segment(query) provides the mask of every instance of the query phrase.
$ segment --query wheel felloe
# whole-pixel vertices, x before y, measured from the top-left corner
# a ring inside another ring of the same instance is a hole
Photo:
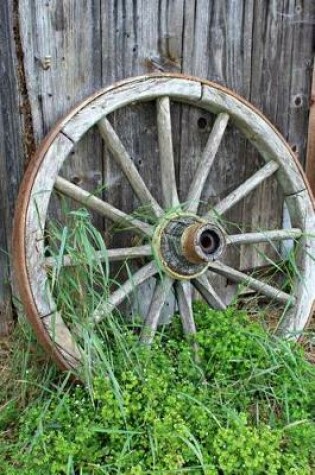
[[[164,305],[170,297],[175,299],[185,333],[190,334],[196,331],[192,308],[193,295],[192,286],[212,308],[225,310],[231,285],[218,289],[209,282],[206,271],[227,281],[245,286],[283,306],[282,328],[286,335],[298,336],[306,325],[311,313],[315,289],[314,240],[314,205],[303,175],[288,145],[262,114],[244,100],[225,88],[203,80],[176,75],[157,74],[133,79],[109,88],[86,100],[59,123],[35,155],[25,176],[16,207],[13,254],[18,290],[27,315],[42,343],[62,368],[74,367],[73,361],[80,361],[82,348],[76,349],[76,332],[61,313],[56,312],[55,298],[50,287],[49,268],[54,266],[54,256],[47,256],[45,250],[45,231],[48,220],[48,204],[54,189],[83,206],[92,210],[121,229],[122,226],[146,241],[138,246],[108,249],[108,253],[97,252],[97,258],[106,261],[113,270],[112,262],[137,259],[126,282],[117,282],[109,296],[92,310],[91,320],[96,325],[123,302],[133,296],[133,292],[151,278],[155,279],[155,287],[144,320],[152,340]],[[94,125],[98,128],[113,159],[128,181],[141,206],[150,207],[160,223],[156,229],[139,215],[133,216],[82,187],[80,183],[73,184],[62,175],[62,167],[76,144]],[[145,108],[146,101],[156,101],[157,138],[160,164],[159,190],[153,195],[110,121],[110,113],[140,101]],[[266,163],[237,187],[226,192],[208,213],[201,217],[196,216],[214,165],[228,123],[239,130],[256,148]],[[171,109],[175,100],[217,114],[204,150],[196,166],[196,172],[183,199],[183,205],[179,204],[172,135]],[[240,231],[246,223],[235,223],[240,234],[226,235],[217,223],[218,218],[222,223],[228,211],[271,177],[276,180],[284,195],[292,225],[290,229],[259,229],[250,227],[245,234]],[[239,264],[225,262],[224,251],[231,246],[243,246],[242,253],[249,246],[265,243],[275,244],[286,240],[299,241],[301,251],[297,256],[297,273],[290,277],[291,286],[288,294],[259,276],[253,276],[237,268]],[[72,265],[71,255],[64,255],[62,266]],[[176,214],[164,214],[169,208],[186,210]],[[159,280],[160,271],[165,274],[163,279]]]

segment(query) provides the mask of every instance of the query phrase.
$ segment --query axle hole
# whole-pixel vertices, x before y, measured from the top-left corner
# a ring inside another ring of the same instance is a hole
[[[200,247],[203,252],[208,255],[214,254],[219,248],[220,246],[220,238],[217,232],[213,230],[209,229],[206,229],[201,233],[199,241]]]

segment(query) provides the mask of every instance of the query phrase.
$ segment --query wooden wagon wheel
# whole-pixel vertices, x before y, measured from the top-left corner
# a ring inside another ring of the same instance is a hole
[[[111,294],[105,306],[94,311],[93,317],[96,322],[105,317],[107,312],[121,303],[136,285],[157,274],[165,276],[157,283],[144,323],[141,338],[149,343],[154,337],[162,307],[171,289],[175,294],[185,333],[196,332],[192,308],[191,286],[196,289],[212,308],[225,309],[224,299],[213,288],[206,276],[208,270],[226,277],[235,283],[244,282],[250,288],[288,308],[282,321],[281,331],[288,335],[297,335],[303,330],[311,315],[315,290],[314,242],[311,235],[314,230],[314,204],[303,173],[289,146],[264,116],[251,105],[227,89],[204,80],[178,75],[159,75],[135,78],[118,83],[97,93],[83,102],[57,125],[43,143],[30,164],[24,179],[17,203],[14,230],[14,267],[20,297],[27,315],[41,342],[62,368],[76,367],[81,357],[80,350],[56,306],[49,288],[44,247],[44,233],[48,207],[53,188],[114,222],[126,222],[145,238],[145,244],[134,248],[109,250],[109,260],[146,256],[147,263]],[[127,214],[69,181],[59,176],[60,169],[75,145],[92,126],[97,126],[113,157],[127,178],[141,204],[150,205],[159,225],[154,226]],[[156,101],[161,184],[163,202],[158,203],[149,190],[108,119],[110,113],[134,102]],[[201,217],[197,215],[201,194],[228,123],[239,129],[258,151],[266,164]],[[171,125],[170,100],[193,105],[216,114],[216,119],[183,205],[179,201],[175,176]],[[288,293],[224,263],[222,257],[227,246],[270,241],[274,242],[289,239],[299,240],[298,270],[292,290]],[[276,177],[284,194],[291,221],[291,228],[241,234],[228,235],[218,219],[271,175]],[[176,209],[174,213],[164,213],[169,208]]]

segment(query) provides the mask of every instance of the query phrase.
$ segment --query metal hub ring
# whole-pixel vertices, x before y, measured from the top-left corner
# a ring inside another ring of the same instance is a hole
[[[158,259],[163,271],[172,277],[178,280],[195,278],[199,276],[208,269],[208,262],[216,260],[222,255],[226,246],[226,241],[223,229],[216,224],[210,221],[208,222],[193,214],[188,214],[181,213],[162,218],[156,229],[152,240],[153,252]]]

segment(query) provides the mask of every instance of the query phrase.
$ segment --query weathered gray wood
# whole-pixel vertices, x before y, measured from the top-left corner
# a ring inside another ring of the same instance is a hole
[[[102,4],[102,45],[105,52],[103,56],[103,68],[104,80],[109,84],[123,78],[154,71],[171,71],[180,72],[182,64],[182,58],[183,48],[182,37],[184,17],[184,0],[165,1],[161,2],[140,0],[136,2],[128,0],[124,3],[118,3],[114,0],[108,0]]]
[[[64,160],[71,151],[73,147],[73,143],[62,134],[58,134],[49,150],[46,154],[46,159],[38,173],[36,181],[32,187],[30,197],[25,197],[28,202],[28,206],[25,218],[23,215],[27,229],[25,236],[25,264],[32,278],[30,284],[33,293],[36,299],[36,306],[39,316],[41,317],[55,313],[56,307],[49,290],[48,278],[44,268],[44,238],[45,226],[50,198],[55,179]]]
[[[80,0],[76,2],[62,2],[55,0],[44,2],[40,0],[17,0],[18,16],[23,53],[23,62],[25,70],[26,86],[31,108],[31,115],[33,126],[33,137],[37,146],[59,119],[81,100],[102,86],[101,51],[100,0]],[[63,169],[63,175],[74,183],[80,183],[86,190],[93,192],[102,185],[102,175],[103,171],[101,138],[97,132],[92,130],[73,150]],[[50,206],[50,217],[61,219],[63,215],[59,201],[55,199]],[[95,217],[93,222],[98,226],[102,226],[102,219]]]
[[[182,282],[178,281],[175,285],[175,289],[177,298],[178,306],[184,332],[187,335],[191,335],[196,333],[196,327],[193,314],[192,303],[192,288],[190,282]]]
[[[296,300],[293,296],[286,293],[268,284],[236,270],[226,265],[221,262],[212,262],[208,264],[210,270],[226,277],[230,279],[235,282],[243,284],[270,298],[289,305],[294,305]]]
[[[238,2],[229,2],[201,0],[192,0],[185,3],[183,37],[183,55],[182,72],[191,74],[219,82],[246,97],[250,96],[252,69],[252,50],[253,34],[252,29],[254,0],[250,0]],[[235,189],[254,171],[252,163],[245,167],[246,147],[246,142],[238,132],[228,127],[225,134],[206,182],[201,197],[201,210],[206,211],[225,195],[227,191]],[[214,122],[214,115],[192,108],[184,108],[182,115],[182,133],[180,137],[180,186],[181,196],[184,201],[188,185],[193,179],[199,159],[202,155],[209,133]],[[241,203],[232,208],[225,218],[231,223],[248,220]],[[241,254],[230,249],[226,256],[227,262],[236,266],[240,263]],[[226,290],[228,283],[222,280],[222,289]]]
[[[297,300],[296,305],[281,323],[281,330],[284,335],[296,339],[301,333],[301,328],[305,327],[312,317],[314,313],[315,304],[314,291],[310,289],[315,281],[314,259],[315,251],[314,226],[314,217],[312,217],[313,209],[313,203],[308,202],[306,198],[308,194],[307,190],[304,191],[286,198],[286,203],[291,212],[290,217],[292,226],[301,228],[306,230],[300,239],[295,251],[295,261],[297,268],[303,272],[303,278],[298,278],[295,283],[294,294]]]
[[[172,286],[175,281],[169,277],[165,276],[157,285],[154,292],[148,313],[143,326],[140,338],[141,342],[148,344],[151,344],[155,335],[160,317],[162,310],[167,299]]]
[[[229,114],[219,114],[215,121],[204,151],[199,162],[198,167],[188,193],[186,200],[186,211],[197,212],[200,203],[200,199],[204,185],[211,169],[212,164],[219,147],[229,119]]]
[[[102,68],[104,85],[132,76],[150,73],[155,70],[166,71],[180,71],[182,52],[183,0],[172,0],[172,2],[140,1],[127,0],[119,3],[115,0],[108,0],[102,3]],[[162,203],[160,187],[160,178],[161,174],[159,163],[155,104],[148,102],[142,106],[134,106],[115,112],[110,119],[151,192],[158,202]],[[139,202],[130,191],[129,184],[105,149],[104,158],[104,181],[110,185],[106,194],[106,199],[114,205],[130,211],[139,207]],[[118,246],[126,246],[131,244],[126,240],[119,242]],[[176,125],[172,119],[172,126]]]
[[[145,245],[141,246],[137,246],[128,248],[108,249],[105,255],[102,251],[95,251],[95,260],[104,261],[113,262],[122,260],[135,259],[152,255],[152,247],[149,245]],[[62,267],[80,265],[80,262],[74,261],[72,257],[68,255],[64,255],[62,259]],[[45,266],[50,267],[55,267],[57,264],[57,258],[51,257],[47,257],[45,260]]]
[[[308,101],[311,77],[309,70],[312,62],[313,50],[310,41],[314,31],[315,5],[313,1],[296,2],[292,0],[287,0],[283,2],[278,1],[272,2],[255,2],[253,32],[254,33],[252,75],[253,79],[250,100],[262,109],[276,125],[298,154],[301,162],[305,164],[307,122],[309,105]]]
[[[156,216],[161,216],[162,212],[162,209],[153,197],[144,182],[137,169],[119,138],[107,118],[103,118],[98,124],[99,129],[103,138],[105,141],[107,146],[115,159],[117,164],[119,165],[139,199],[143,206],[150,206]]]
[[[204,107],[214,112],[219,111],[224,111],[230,113],[231,121],[254,146],[262,157],[268,162],[272,160],[282,166],[280,168],[277,177],[285,195],[290,195],[305,189],[306,186],[298,166],[293,158],[293,154],[287,146],[281,135],[277,133],[276,129],[272,129],[269,123],[249,105],[240,100],[235,96],[231,95],[225,96],[216,88],[211,86],[204,86],[202,98],[200,102]]]
[[[183,70],[188,73],[199,75],[226,85],[258,105],[298,151],[302,162],[305,152],[305,123],[308,113],[309,75],[308,70],[313,54],[311,43],[314,29],[315,3],[310,1],[297,4],[293,0],[265,2],[256,2],[252,0],[244,2],[199,1],[193,0],[185,3],[185,13]],[[231,189],[235,188],[257,169],[258,160],[256,151],[237,136],[232,140],[222,144],[219,155],[212,170],[212,180],[208,180],[205,189],[207,193],[204,197],[214,203],[226,183],[231,184]],[[281,221],[282,201],[274,181],[270,180],[268,186],[261,187],[242,203],[231,210],[227,218],[231,222],[239,220],[261,229],[278,228]],[[188,158],[183,165],[182,189],[192,179],[197,160],[201,156],[204,136],[211,124],[211,118],[197,111],[190,111],[184,114],[184,121],[190,124],[189,132],[181,137],[183,152]],[[260,261],[248,250],[241,253],[241,266],[250,268]],[[297,96],[303,98],[298,107],[294,102]],[[249,205],[253,211],[251,218],[247,214]],[[264,207],[264,213],[258,212],[262,202]],[[202,130],[199,126],[199,119],[204,121]],[[263,244],[261,250],[268,250]],[[227,177],[224,184],[222,177]]]
[[[46,159],[38,173],[37,178],[31,190],[30,195],[27,199],[29,204],[25,218],[27,229],[25,237],[25,256],[26,262],[20,265],[25,265],[32,277],[29,284],[36,301],[36,307],[41,324],[53,341],[69,367],[75,367],[78,363],[80,359],[80,351],[69,329],[64,322],[56,307],[49,284],[44,263],[44,249],[45,245],[44,236],[47,212],[54,181],[65,158],[71,151],[73,147],[73,143],[62,134],[58,134],[46,155]]]
[[[204,274],[197,278],[192,280],[193,285],[209,305],[211,307],[215,309],[222,310],[226,309],[226,306],[209,281],[206,275]]]
[[[170,101],[169,97],[162,97],[156,101],[157,109],[157,124],[158,128],[159,150],[161,173],[161,183],[163,198],[163,204],[165,209],[175,207],[179,205],[175,172],[175,168],[173,147],[171,119],[170,106]]]
[[[243,183],[235,190],[234,190],[214,207],[210,214],[219,215],[223,214],[245,197],[252,191],[261,183],[274,173],[276,172],[279,167],[278,163],[271,161],[249,178]]]
[[[276,171],[281,180],[280,171],[289,179],[283,185],[284,193],[288,193],[287,204],[293,226],[297,226],[302,230],[305,243],[299,261],[302,274],[306,273],[307,288],[303,289],[300,285],[295,286],[297,291],[290,295],[233,268],[221,262],[209,262],[208,269],[234,282],[240,282],[271,298],[290,306],[297,304],[302,296],[303,306],[293,307],[299,311],[298,322],[307,319],[310,301],[306,296],[314,287],[315,266],[311,257],[305,250],[312,249],[309,233],[314,230],[314,212],[312,202],[307,192],[305,183],[288,149],[276,131],[245,103],[232,95],[215,86],[204,86],[204,93],[198,104],[213,110],[225,110],[229,104],[230,116],[255,143],[262,153],[267,153],[268,163],[238,188],[232,199],[228,198],[228,203],[232,203],[249,192],[257,183]],[[29,202],[26,216],[25,247],[27,254],[27,276],[31,276],[30,283],[38,311],[39,316],[43,318],[57,312],[47,286],[47,277],[45,273],[44,238],[44,230],[50,193],[56,182],[57,188],[73,198],[86,203],[111,218],[123,217],[124,221],[128,222],[128,215],[120,211],[66,180],[57,176],[64,161],[73,148],[73,143],[64,130],[75,130],[74,125],[84,117],[85,128],[87,115],[80,112],[61,125],[63,129],[48,148],[37,172],[35,181],[25,197]],[[151,343],[170,289],[173,284],[172,279],[165,277],[155,288],[142,333],[142,340]],[[121,303],[131,292],[133,288],[148,279],[158,271],[155,263],[151,263],[141,269],[115,292],[94,313],[96,321],[104,317],[110,309]],[[223,309],[225,305],[204,274],[197,279],[193,279],[192,283],[211,306]],[[101,101],[106,104],[106,93],[110,99],[115,96],[115,106],[118,107],[120,101],[124,102],[128,93],[126,89],[121,92],[119,87],[117,95],[113,89],[102,95]],[[173,78],[169,81],[176,94],[183,94],[186,82],[178,78],[175,82]],[[137,95],[137,86],[141,92],[145,89],[143,80],[136,79],[132,87],[132,98]],[[94,120],[91,113],[94,102],[99,103],[100,97],[85,105],[82,111],[87,110],[90,124]],[[161,94],[160,77],[147,79],[150,85],[156,86],[156,95]],[[150,236],[154,229],[145,223],[141,223],[140,230]],[[290,316],[290,328],[296,321]],[[190,101],[189,88],[186,101]],[[303,184],[305,189],[298,191]],[[139,229],[139,224],[136,219],[136,224]],[[295,330],[301,330],[297,325]],[[291,189],[296,192],[290,194]],[[163,78],[162,83],[167,79]]]
[[[314,35],[315,3],[311,1],[297,2],[293,0],[275,1],[269,2],[254,2],[252,54],[251,85],[249,100],[262,110],[288,141],[302,164],[305,163],[307,119],[308,115],[310,83],[311,76],[309,70],[312,61],[313,53],[310,38]],[[283,197],[274,179],[270,179],[267,187],[264,185],[254,203],[252,195],[243,201],[245,211],[250,206],[258,210],[263,202],[264,213],[253,213],[251,217],[251,228],[267,229],[278,228],[281,221],[283,204]],[[243,268],[248,268],[257,261],[251,257],[249,248],[242,256],[242,261]],[[250,171],[257,158],[255,152],[249,151],[245,157],[246,168]],[[258,246],[262,255],[267,254],[272,255],[269,245],[262,244]]]
[[[295,228],[291,229],[266,231],[254,233],[247,233],[231,235],[227,236],[227,244],[237,245],[244,244],[251,244],[264,242],[288,240],[297,239],[301,237],[302,233],[301,229]]]
[[[92,126],[97,124],[102,119],[109,114],[119,109],[136,102],[152,101],[160,97],[167,95],[171,95],[174,100],[182,101],[183,100],[189,103],[197,103],[201,97],[202,89],[200,83],[187,80],[179,80],[178,78],[158,77],[147,78],[145,82],[141,77],[136,81],[131,78],[118,88],[111,88],[103,90],[98,97],[95,98],[91,104],[87,104],[85,108],[80,110],[72,121],[64,125],[63,132],[76,144]]]
[[[13,2],[4,0],[0,4],[0,124],[0,241],[0,336],[7,334],[12,326],[12,305],[10,285],[11,281],[9,255],[11,251],[11,236],[14,206],[24,165],[23,146],[22,140],[23,122],[19,108],[18,77],[18,65],[15,48],[14,37],[14,19]]]
[[[158,269],[155,262],[150,262],[144,266],[140,269],[131,277],[107,298],[106,295],[105,301],[100,303],[98,307],[94,311],[92,316],[92,320],[96,323],[100,322],[103,319],[116,307],[124,301],[129,295],[134,290],[141,284],[158,273]]]
[[[312,80],[310,100],[310,109],[309,116],[308,133],[307,151],[306,160],[306,174],[313,194],[315,197],[315,57],[313,60],[313,67]]]
[[[58,348],[62,355],[65,360],[69,365],[70,368],[77,368],[80,362],[81,358],[81,350],[75,341],[73,336],[64,322],[59,312],[54,312],[49,314],[42,317],[42,323],[54,343]]]
[[[153,232],[151,226],[132,217],[109,204],[76,185],[61,177],[58,177],[54,185],[55,189],[61,192],[68,197],[69,197],[88,208],[93,210],[105,217],[119,224],[121,224],[129,228],[135,228],[135,230],[146,235],[151,236]]]
[[[27,83],[36,140],[40,139],[58,118],[81,98],[99,87],[129,76],[157,69],[163,71],[183,71],[216,80],[249,97],[263,109],[290,141],[302,160],[304,155],[308,106],[309,78],[307,71],[312,55],[312,34],[314,30],[314,2],[309,1],[298,4],[293,0],[264,2],[245,1],[229,2],[201,0],[163,2],[126,0],[126,2],[81,0],[74,2],[19,0],[21,34]],[[232,130],[227,130],[201,200],[213,205],[257,170],[259,163],[254,149]],[[186,194],[202,153],[213,119],[212,114],[184,107],[176,110],[172,122],[176,130],[174,143],[176,172],[182,200]],[[76,149],[66,174],[71,181],[81,180],[85,190],[94,191],[105,175],[114,207],[123,202],[125,207],[133,205],[122,177],[104,161],[104,167],[99,152],[101,144],[92,132],[87,140]],[[230,211],[227,217],[229,221],[246,223],[246,230],[265,229],[278,229],[282,206],[274,180],[262,184],[258,191]],[[147,117],[125,127],[124,133],[131,145],[129,152],[144,177],[157,172],[154,129],[149,117],[152,107],[148,106]],[[254,255],[247,260],[248,250],[241,249],[241,265],[245,267],[256,261]],[[116,123],[123,116],[136,117],[123,112],[115,115],[115,126],[120,136]],[[150,192],[157,188],[156,176],[152,176]],[[275,202],[280,205],[275,214]],[[249,207],[253,212],[248,216]],[[263,208],[265,213],[258,213]]]
[[[101,51],[100,6],[98,1],[89,0],[79,1],[74,4],[70,2],[61,2],[54,0],[45,3],[40,0],[18,0],[21,39],[24,53],[24,61],[26,78],[32,112],[34,131],[36,142],[40,141],[55,123],[60,118],[73,106],[102,85],[101,58]]]

